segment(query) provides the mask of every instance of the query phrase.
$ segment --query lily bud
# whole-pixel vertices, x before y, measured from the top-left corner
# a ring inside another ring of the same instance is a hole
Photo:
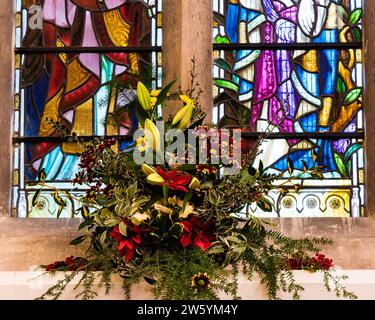
[[[144,127],[145,136],[147,141],[154,151],[156,151],[160,149],[160,140],[161,140],[159,131],[155,124],[149,119],[146,119]]]
[[[156,169],[153,167],[146,164],[142,164],[141,167],[142,172],[147,176],[149,176],[151,174],[156,173]]]
[[[161,91],[162,90],[152,90],[150,94],[152,98],[153,97],[158,97]]]
[[[144,85],[143,83],[139,81],[137,85],[137,90],[138,100],[144,110],[148,111],[153,109],[153,107],[151,103],[151,99],[150,94],[148,90]]]
[[[181,101],[182,101],[186,104],[188,105],[189,104],[193,104],[194,106],[194,101],[192,99],[185,95],[180,95],[179,97]]]
[[[182,130],[188,128],[190,122],[194,107],[194,104],[188,104],[182,108],[176,115],[173,120],[172,125],[176,125],[178,122],[179,124],[178,128]]]
[[[189,185],[189,189],[191,190],[195,190],[199,188],[201,185],[200,181],[195,177],[193,177]]]
[[[166,182],[165,181],[158,173],[153,173],[149,175],[148,175],[146,179],[147,182],[152,185],[162,185]]]

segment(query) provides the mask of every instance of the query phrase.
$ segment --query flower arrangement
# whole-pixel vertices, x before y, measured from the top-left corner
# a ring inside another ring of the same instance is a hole
[[[78,200],[81,204],[80,212],[83,219],[79,229],[83,234],[71,242],[73,246],[89,240],[89,248],[85,257],[79,258],[70,257],[65,261],[59,261],[44,267],[48,272],[67,271],[64,279],[59,281],[40,298],[59,298],[67,284],[76,277],[81,277],[82,291],[76,296],[85,299],[96,297],[92,287],[95,277],[99,277],[109,293],[112,275],[121,275],[125,297],[131,298],[131,286],[141,281],[146,281],[154,287],[155,298],[172,299],[218,299],[218,292],[222,291],[237,299],[237,276],[242,271],[250,280],[256,273],[267,287],[269,299],[277,299],[280,291],[290,292],[296,300],[303,288],[295,282],[292,270],[296,269],[323,272],[325,285],[329,291],[333,283],[336,294],[351,298],[356,297],[340,283],[346,277],[334,275],[333,261],[321,254],[321,246],[333,244],[329,239],[317,238],[294,239],[281,234],[271,223],[249,214],[247,209],[255,202],[264,212],[272,212],[272,204],[267,198],[267,193],[274,188],[272,182],[279,177],[267,173],[261,161],[257,168],[253,167],[257,147],[238,138],[233,130],[223,130],[203,125],[204,115],[198,103],[199,92],[193,84],[186,92],[170,93],[173,83],[158,91],[149,91],[142,82],[138,82],[136,90],[122,87],[118,88],[128,97],[123,109],[128,117],[137,119],[139,127],[133,134],[135,140],[120,152],[116,138],[84,142],[75,136],[76,141],[85,145],[85,151],[81,154],[80,170],[75,179],[75,184],[88,186],[87,194]],[[182,106],[179,112],[162,126],[169,131],[165,135],[158,126],[162,120],[157,109],[168,100],[178,98]],[[54,198],[59,207],[64,209],[65,197],[74,197],[70,194],[56,189]],[[306,168],[305,171],[319,176],[319,168]],[[45,187],[43,172],[40,176],[40,187]],[[290,183],[293,179],[293,166],[290,162]],[[38,193],[33,200],[33,205],[38,203]],[[199,139],[199,145],[193,145]]]

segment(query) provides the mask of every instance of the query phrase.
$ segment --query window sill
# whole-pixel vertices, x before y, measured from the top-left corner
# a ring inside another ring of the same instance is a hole
[[[58,279],[62,279],[64,275],[61,271],[54,278],[42,272],[0,272],[0,300],[32,300],[38,297],[55,284]],[[345,286],[352,291],[362,300],[371,300],[375,299],[375,270],[345,270],[336,272],[348,275],[349,279],[344,282]],[[306,300],[329,300],[338,299],[334,293],[326,291],[322,283],[322,273],[312,273],[305,271],[294,271],[295,278],[298,283],[302,285],[305,289],[301,294],[301,299]],[[259,280],[248,281],[244,276],[240,276],[239,281],[239,295],[245,300],[266,300],[267,298],[265,286],[261,284]],[[99,295],[96,299],[105,300],[124,300],[121,278],[117,277],[113,281],[112,292],[106,296],[103,288],[99,288],[99,284],[97,280],[94,285]],[[153,300],[152,287],[146,283],[141,283],[133,286],[132,297],[133,300]],[[76,277],[68,286],[61,299],[64,300],[70,300],[74,299],[78,292],[72,289],[77,283],[80,277]],[[281,293],[279,298],[286,299],[291,299],[291,295]],[[229,299],[231,298],[222,294],[220,299]]]

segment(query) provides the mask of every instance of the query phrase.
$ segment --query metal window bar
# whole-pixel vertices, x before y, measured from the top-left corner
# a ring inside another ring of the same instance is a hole
[[[147,46],[143,47],[139,46],[133,47],[135,46],[129,46],[127,47],[23,47],[15,48],[14,50],[16,54],[34,54],[41,53],[39,54],[54,53],[99,53],[97,54],[104,53],[115,53],[119,52],[128,53],[141,53],[162,52],[162,46]]]
[[[221,44],[213,43],[213,50],[217,51],[242,50],[315,50],[322,50],[333,49],[337,50],[354,49],[363,49],[363,41],[355,41],[357,42],[341,43],[279,43],[223,43]]]

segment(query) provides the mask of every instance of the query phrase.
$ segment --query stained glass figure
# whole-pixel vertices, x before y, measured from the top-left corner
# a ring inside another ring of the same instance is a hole
[[[213,32],[214,52],[214,121],[223,126],[247,126],[252,133],[272,132],[274,138],[265,141],[261,147],[263,153],[261,157],[269,172],[288,176],[288,159],[292,161],[296,170],[300,172],[302,189],[281,201],[280,193],[269,197],[275,203],[275,214],[283,216],[311,216],[362,215],[364,208],[363,163],[362,56],[361,46],[362,34],[361,20],[363,7],[362,1],[336,0],[213,0],[214,28]],[[317,180],[302,173],[306,165],[323,167],[324,181]],[[314,201],[303,202],[311,196],[317,201],[314,211],[308,210]],[[336,205],[328,205],[333,198]]]
[[[118,92],[107,84],[115,78],[124,82],[132,83],[148,73],[153,88],[161,87],[161,53],[159,49],[162,43],[162,1],[154,0],[131,1],[124,0],[15,0],[16,16],[16,46],[18,51],[16,57],[15,136],[19,139],[15,146],[14,215],[47,217],[56,215],[50,193],[46,192],[40,199],[39,207],[31,208],[30,203],[34,193],[31,183],[38,180],[38,173],[43,169],[47,176],[46,181],[63,189],[74,189],[71,182],[78,169],[79,157],[82,147],[73,142],[51,141],[51,137],[59,136],[55,123],[59,122],[67,129],[82,137],[128,135],[135,125],[134,120],[124,115],[119,126],[109,122],[109,117],[119,107]],[[39,11],[34,8],[40,8],[41,28],[34,20]],[[66,215],[71,211],[66,207]],[[109,51],[113,48],[122,50]],[[32,138],[36,141],[27,140]]]

